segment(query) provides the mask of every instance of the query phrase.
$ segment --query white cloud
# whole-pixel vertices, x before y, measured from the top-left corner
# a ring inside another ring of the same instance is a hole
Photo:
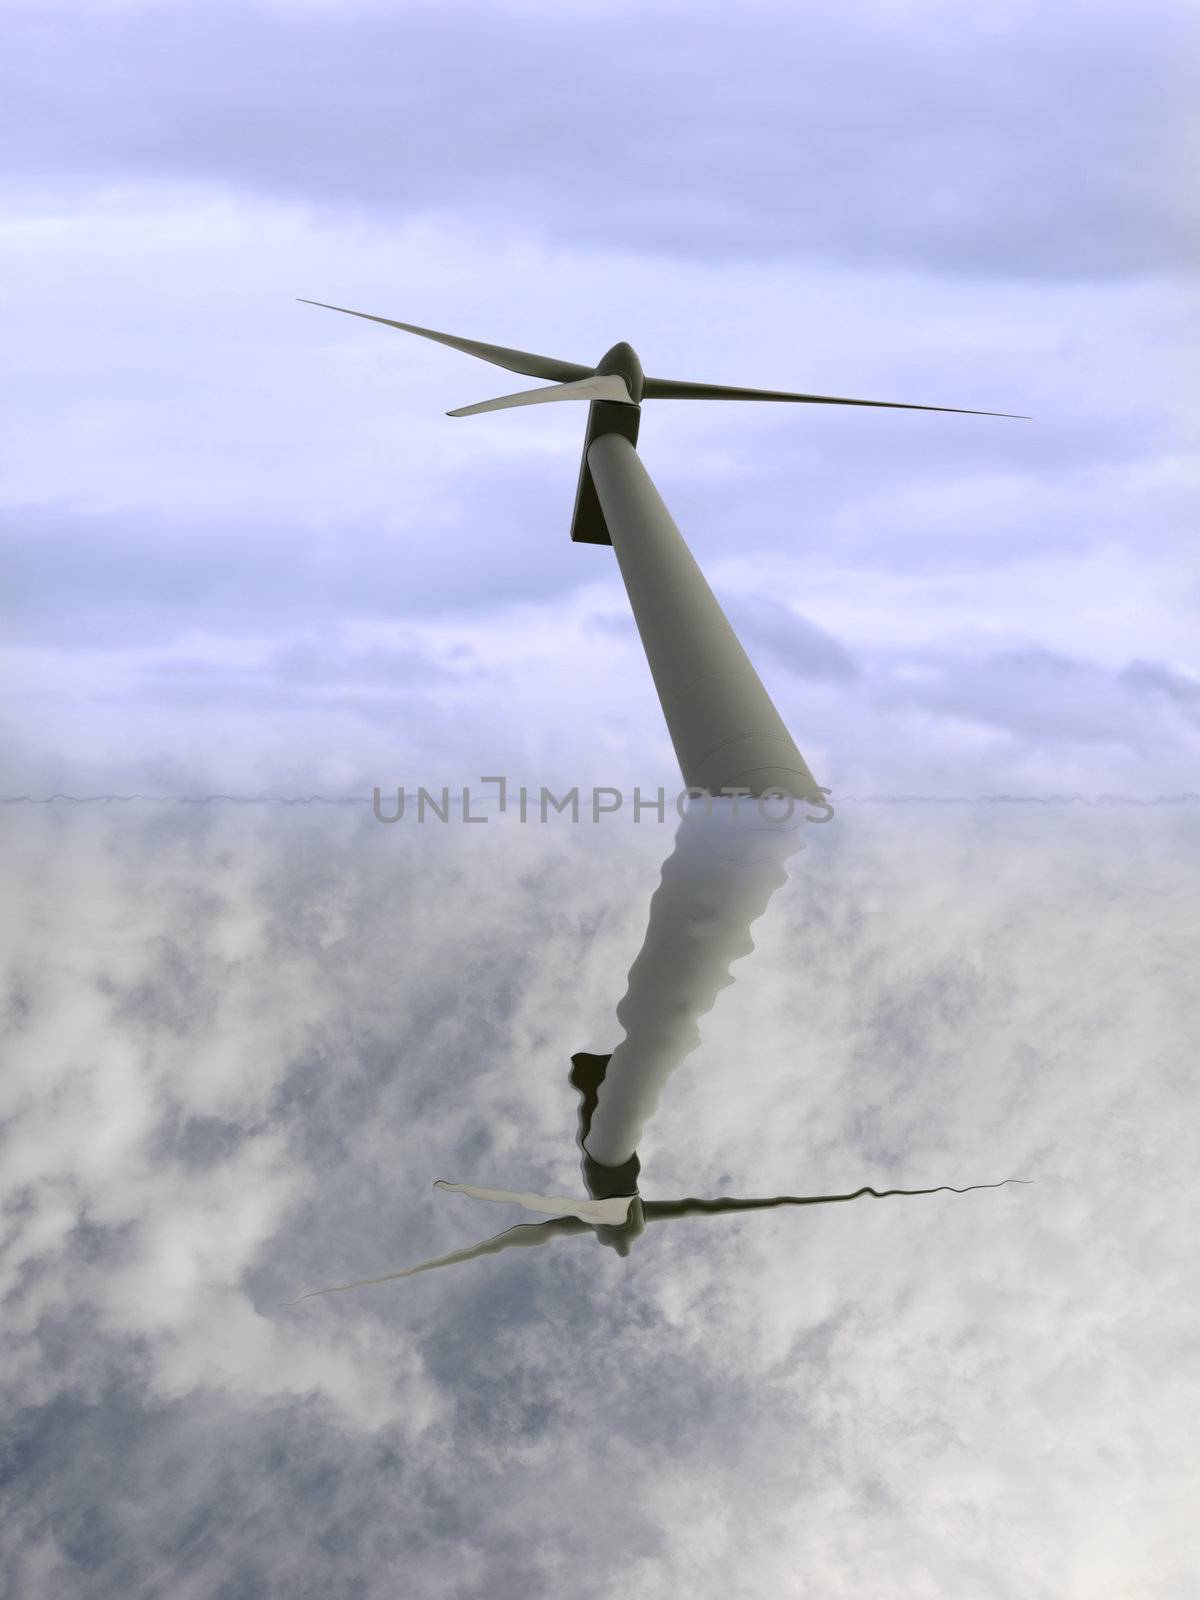
[[[676,1596],[1042,1594],[1100,1600],[1188,1593],[1195,1352],[1191,808],[859,806],[848,798],[799,859],[644,1136],[646,1194],[771,1193],[1034,1177],[1033,1187],[652,1223],[627,1261],[581,1237],[286,1310],[301,1290],[411,1264],[472,1240],[491,1223],[433,1177],[559,1193],[578,1188],[569,1054],[607,1048],[669,829],[378,826],[366,807],[6,806],[0,1281],[8,1340],[2,1544],[22,1596],[267,1594]],[[6,790],[355,793],[399,782],[672,783],[675,766],[609,553],[566,543],[582,419],[566,407],[452,424],[440,412],[491,392],[486,371],[449,352],[290,302],[301,293],[587,361],[626,336],[656,373],[1033,412],[1034,423],[816,409],[647,407],[644,455],[820,778],[843,792],[1130,792],[1194,788],[1193,455],[1186,412],[1187,137],[1174,77],[1182,13],[1109,5],[1082,38],[1071,7],[972,15],[936,4],[738,15],[669,6],[589,16],[520,5],[458,15],[368,7],[172,8],[124,4],[14,11],[9,90],[25,175],[8,182]]]

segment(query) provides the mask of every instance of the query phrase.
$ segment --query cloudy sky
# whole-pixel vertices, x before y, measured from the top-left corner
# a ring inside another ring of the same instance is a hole
[[[626,337],[656,375],[1030,413],[1032,422],[832,408],[648,404],[640,450],[839,815],[808,842],[641,1148],[646,1195],[789,1192],[1033,1177],[1033,1188],[661,1225],[624,1263],[584,1237],[285,1311],[302,1288],[409,1265],[521,1219],[430,1188],[433,1178],[576,1192],[569,1053],[608,1048],[669,828],[378,827],[366,807],[9,804],[3,811],[8,1040],[3,1115],[4,1547],[13,1596],[536,1595],[1180,1595],[1190,1591],[1187,1409],[1198,1397],[1189,1237],[1193,928],[1200,667],[1196,646],[1196,13],[1182,4],[417,4],[1,3],[3,795],[366,796],[377,783],[671,784],[674,762],[610,551],[567,540],[584,413],[568,406],[450,421],[444,411],[518,385],[469,357],[295,302],[302,295],[587,363]],[[872,795],[1079,797],[1041,805],[882,805]]]

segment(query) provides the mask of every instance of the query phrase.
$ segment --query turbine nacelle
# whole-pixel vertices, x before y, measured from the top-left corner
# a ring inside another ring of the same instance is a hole
[[[618,376],[623,379],[628,390],[631,403],[640,405],[645,387],[645,378],[639,358],[631,345],[623,341],[611,347],[597,364],[595,371],[597,375]]]

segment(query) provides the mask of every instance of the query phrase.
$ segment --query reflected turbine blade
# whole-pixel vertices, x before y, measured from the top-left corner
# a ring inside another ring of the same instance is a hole
[[[959,408],[871,400],[815,394],[786,392],[705,384],[647,377],[645,381],[643,399],[666,399],[768,401],[859,406],[893,409],[903,409],[1012,418],[1020,420],[1032,420],[1024,415]]]
[[[593,368],[532,353],[459,337],[392,319],[298,297],[299,302],[377,322],[442,344],[519,374],[561,382],[568,382],[591,375]]]
[[[306,1299],[404,1279],[428,1271],[457,1264],[516,1247],[534,1247],[544,1245],[556,1237],[590,1231],[588,1224],[573,1217],[564,1216],[533,1224],[521,1224],[480,1243],[394,1273],[307,1292],[286,1304],[295,1305]]]
[[[438,1179],[433,1186],[445,1192],[460,1193],[472,1198],[491,1202],[516,1204],[524,1209],[556,1216],[574,1217],[590,1225],[617,1226],[627,1221],[633,1195],[602,1199],[579,1199],[567,1196],[543,1196],[532,1193],[454,1183]]]
[[[945,1192],[960,1194],[983,1189],[992,1189],[1014,1183],[1023,1184],[1033,1181],[1011,1178],[995,1183],[971,1185],[961,1189],[946,1185],[922,1189],[897,1189],[881,1191],[865,1186],[851,1193],[800,1197],[787,1195],[748,1199],[725,1197],[709,1200],[690,1197],[674,1201],[644,1201],[643,1208],[646,1220],[664,1220],[692,1215],[707,1215],[763,1209],[782,1206],[807,1206],[852,1201],[867,1195],[877,1198],[924,1195]]]
[[[449,411],[448,416],[459,417],[508,408],[552,402],[578,400],[582,401],[605,400],[632,406],[634,404],[625,381],[620,375],[593,375],[575,382],[520,392]]]

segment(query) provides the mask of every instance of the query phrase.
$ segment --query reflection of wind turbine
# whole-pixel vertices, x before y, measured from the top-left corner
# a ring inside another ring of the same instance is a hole
[[[730,963],[754,948],[749,928],[786,877],[782,862],[803,847],[793,834],[731,815],[728,801],[717,801],[711,817],[692,810],[684,817],[652,900],[645,941],[630,970],[628,990],[617,1010],[627,1034],[611,1056],[579,1053],[572,1057],[570,1081],[579,1096],[578,1140],[588,1198],[551,1196],[437,1180],[435,1188],[487,1202],[508,1203],[541,1215],[547,1220],[515,1226],[482,1242],[399,1271],[309,1292],[299,1300],[390,1282],[513,1249],[542,1246],[563,1237],[589,1233],[624,1257],[651,1222],[787,1207],[825,1205],[861,1199],[971,1192],[1025,1181],[1011,1178],[998,1183],[879,1190],[867,1185],[846,1193],[803,1196],[688,1198],[664,1201],[645,1200],[638,1191],[640,1166],[635,1147],[645,1121],[653,1112],[666,1079],[699,1042],[697,1019],[711,1008],[720,990],[732,982]]]
[[[712,1010],[721,991],[733,983],[732,964],[753,952],[752,926],[787,879],[786,860],[804,848],[796,824],[773,823],[726,798],[694,803],[683,817],[651,901],[644,942],[629,971],[627,989],[616,1010],[625,1035],[608,1057],[574,1056],[571,1082],[583,1093],[585,1126],[580,1135],[585,1181],[591,1193],[622,1193],[637,1176],[636,1152],[644,1125],[654,1113],[669,1077],[700,1044],[699,1019]]]
[[[790,1206],[813,1206],[853,1201],[868,1195],[879,1199],[896,1196],[919,1196],[947,1192],[959,1194],[1028,1181],[1008,1178],[997,1183],[969,1185],[958,1189],[946,1184],[930,1188],[877,1190],[866,1185],[853,1192],[832,1195],[701,1199],[689,1197],[675,1201],[645,1201],[635,1194],[622,1200],[622,1219],[604,1225],[585,1219],[575,1211],[553,1216],[540,1223],[520,1224],[482,1242],[393,1273],[311,1291],[288,1303],[294,1305],[306,1299],[395,1281],[514,1248],[542,1246],[562,1237],[593,1231],[614,1236],[604,1241],[614,1244],[620,1254],[627,1255],[633,1239],[639,1237],[647,1223],[697,1215],[707,1216]],[[520,1204],[526,1209],[540,1209],[527,1203],[540,1197],[499,1190],[486,1190],[438,1182],[437,1187],[464,1193],[473,1197]],[[544,1203],[546,1210],[564,1203],[579,1206],[581,1202],[569,1202],[547,1197]]]

